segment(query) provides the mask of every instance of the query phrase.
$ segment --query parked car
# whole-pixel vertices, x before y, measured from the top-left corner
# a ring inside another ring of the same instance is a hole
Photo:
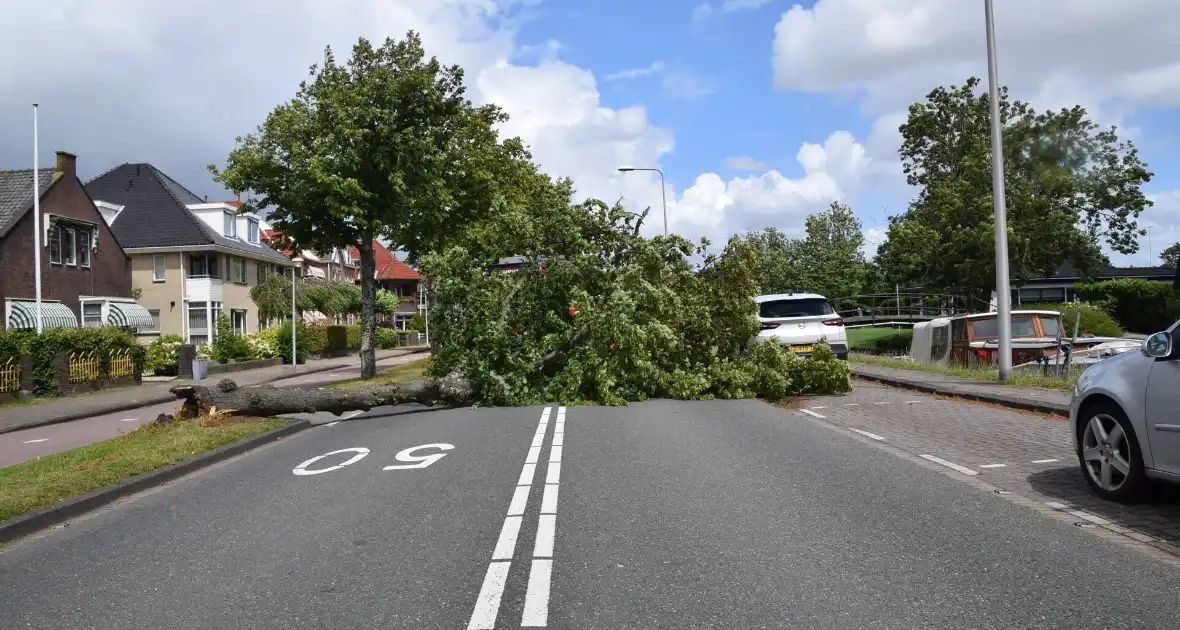
[[[1112,500],[1125,501],[1134,499],[1153,479],[1180,483],[1180,340],[1175,339],[1180,332],[1179,320],[1169,330],[1150,336],[1138,351],[1125,352],[1092,365],[1084,371],[1075,384],[1070,413],[1073,443],[1086,480],[1096,493]]]
[[[796,355],[809,356],[821,338],[825,338],[838,358],[847,361],[848,345],[844,322],[824,296],[810,293],[791,293],[757,296],[754,301],[758,303],[761,330],[756,339],[760,342],[773,340],[789,347]]]

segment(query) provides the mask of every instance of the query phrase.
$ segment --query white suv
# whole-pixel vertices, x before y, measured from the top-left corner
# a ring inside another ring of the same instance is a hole
[[[796,355],[809,356],[821,338],[825,338],[838,358],[844,360],[848,357],[847,337],[843,319],[838,315],[825,297],[817,294],[801,293],[765,295],[754,298],[759,307],[759,317],[762,329],[755,341],[763,342],[773,340],[790,348]]]

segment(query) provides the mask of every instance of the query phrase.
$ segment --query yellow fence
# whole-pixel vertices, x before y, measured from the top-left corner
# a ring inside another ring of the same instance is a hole
[[[109,368],[109,377],[114,378],[131,376],[133,372],[133,367],[131,353],[127,351],[113,352],[110,357]]]
[[[0,393],[7,393],[19,391],[20,387],[21,369],[19,360],[15,358],[9,358],[8,360],[0,363]]]
[[[69,383],[76,383],[97,380],[100,378],[100,372],[99,361],[95,353],[91,352],[73,353],[69,361]]]

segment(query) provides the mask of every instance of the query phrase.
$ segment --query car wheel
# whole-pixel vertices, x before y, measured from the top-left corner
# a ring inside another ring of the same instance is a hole
[[[1107,499],[1124,502],[1133,500],[1141,494],[1147,484],[1142,456],[1137,439],[1126,415],[1118,406],[1111,403],[1104,402],[1086,408],[1079,429],[1079,459],[1087,482],[1096,493]]]

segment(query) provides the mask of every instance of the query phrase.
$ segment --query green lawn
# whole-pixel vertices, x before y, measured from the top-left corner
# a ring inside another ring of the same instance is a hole
[[[354,379],[329,384],[325,387],[338,388],[401,383],[423,377],[429,358],[415,361],[391,367],[378,373],[375,378],[370,380]]]
[[[997,381],[999,372],[994,369],[959,366],[950,366],[946,367],[900,359],[853,352],[849,357],[850,362],[866,364],[898,369],[945,374],[966,378]],[[1065,379],[1015,372],[1010,385],[1030,387],[1038,387],[1071,391],[1074,382],[1085,367],[1076,366],[1070,377]]]
[[[846,332],[850,348],[875,348],[881,343],[895,340],[909,344],[912,338],[912,329],[903,329],[879,327],[863,327],[859,328],[849,328]]]
[[[58,502],[176,463],[188,458],[286,425],[291,420],[247,418],[222,416],[207,419],[180,421],[171,424],[145,425],[126,435],[0,469],[0,522],[21,514],[51,507]]]

